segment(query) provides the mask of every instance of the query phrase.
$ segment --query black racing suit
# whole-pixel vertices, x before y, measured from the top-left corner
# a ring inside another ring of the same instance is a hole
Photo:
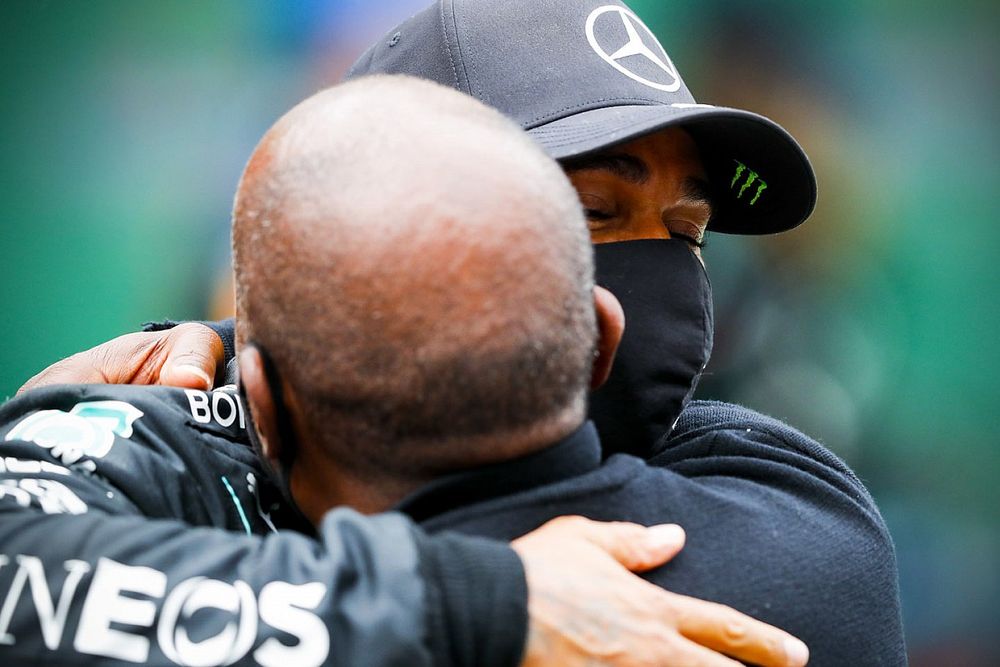
[[[345,509],[328,512],[313,535],[275,528],[293,520],[245,439],[246,412],[231,387],[208,392],[168,388],[100,385],[53,387],[30,392],[0,407],[0,665],[112,664],[179,665],[248,664],[293,666],[318,665],[514,665],[519,663],[526,635],[526,587],[519,559],[507,545],[459,536],[427,537],[400,513],[367,518]]]

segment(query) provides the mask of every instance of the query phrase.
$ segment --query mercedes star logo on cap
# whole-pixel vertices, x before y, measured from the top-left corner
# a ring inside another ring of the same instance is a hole
[[[740,234],[767,234],[791,229],[805,220],[816,204],[816,178],[801,146],[782,128],[768,118],[741,109],[699,104],[683,82],[680,72],[650,28],[620,0],[437,0],[387,33],[405,36],[395,47],[380,39],[353,65],[348,78],[381,73],[416,75],[470,94],[514,119],[556,160],[565,160],[604,150],[670,127],[682,127],[696,143],[718,203],[708,227],[713,231]]]
[[[644,85],[667,92],[676,92],[681,87],[681,80],[665,51],[653,33],[634,13],[625,7],[613,5],[605,5],[594,10],[588,17],[586,23],[586,35],[591,46],[598,55],[617,70],[632,79]],[[616,13],[624,25],[628,40],[624,45],[617,44],[611,45],[607,30],[601,31],[603,39],[599,39],[595,31],[598,19],[603,15],[610,12]],[[622,60],[630,56],[640,56],[646,58],[665,74],[663,82],[653,81],[634,72],[622,64]],[[647,35],[646,40],[641,36],[638,27]]]

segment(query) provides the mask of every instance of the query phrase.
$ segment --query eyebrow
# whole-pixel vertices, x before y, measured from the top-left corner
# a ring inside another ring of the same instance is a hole
[[[644,161],[632,155],[616,153],[601,153],[595,155],[569,159],[563,162],[563,168],[566,173],[595,170],[607,171],[627,181],[641,185],[648,181],[650,174],[650,170]]]
[[[580,171],[597,170],[607,171],[627,181],[640,185],[646,183],[650,177],[650,170],[644,161],[632,155],[617,153],[600,153],[595,155],[572,158],[562,162],[563,169],[568,174]],[[713,214],[716,208],[712,187],[707,180],[697,177],[688,177],[680,184],[683,203],[707,205]]]
[[[689,177],[684,179],[681,186],[682,198],[686,203],[701,204],[706,204],[714,212],[715,208],[714,197],[709,182],[701,178],[693,177]]]
[[[562,165],[565,172],[570,173],[581,171],[598,170],[607,171],[623,179],[636,184],[644,184],[650,177],[650,171],[646,163],[641,159],[632,155],[621,153],[601,153],[593,155],[565,160]],[[704,179],[696,177],[689,177],[684,179],[681,188],[683,198],[692,203],[704,203],[712,205],[713,201],[712,190],[709,183]]]

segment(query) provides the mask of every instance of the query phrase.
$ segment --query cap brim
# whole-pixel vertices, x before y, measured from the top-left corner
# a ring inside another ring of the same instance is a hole
[[[765,117],[742,110],[704,105],[626,105],[587,110],[527,130],[554,159],[574,158],[623,143],[669,126],[682,125],[697,142],[713,194],[714,211],[709,230],[737,234],[769,234],[791,229],[805,221],[815,206],[817,190],[814,172],[804,151],[784,129]]]

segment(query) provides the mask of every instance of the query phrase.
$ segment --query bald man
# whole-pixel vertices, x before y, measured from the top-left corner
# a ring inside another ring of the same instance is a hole
[[[366,519],[337,505],[376,514],[460,470],[528,457],[580,429],[588,383],[605,377],[622,320],[613,298],[594,287],[586,228],[572,189],[559,169],[502,116],[453,91],[413,80],[364,80],[320,94],[294,109],[267,134],[249,162],[237,196],[233,230],[245,395],[161,388],[91,386],[55,387],[27,393],[0,408],[0,600],[0,661],[200,664],[512,665],[517,664],[733,664],[710,648],[765,665],[803,665],[807,650],[793,637],[720,606],[675,596],[627,576],[606,552],[638,570],[657,566],[680,548],[683,533],[675,527],[649,531],[625,524],[602,530],[582,519],[561,520],[517,542],[522,562],[505,546],[452,535],[428,539],[397,513]],[[297,523],[282,496],[291,493],[315,538],[272,530]],[[249,440],[278,474],[263,471]],[[524,615],[530,589],[530,632]]]
[[[349,504],[365,512],[385,510],[415,488],[453,470],[516,458],[561,438],[581,424],[587,403],[582,378],[590,375],[596,338],[591,251],[579,205],[564,174],[501,115],[443,89],[396,77],[368,82],[362,95],[348,85],[337,95],[313,97],[279,122],[258,147],[240,184],[232,220],[240,347],[266,351],[284,382],[282,392],[300,443],[292,490],[307,516],[316,519],[355,487],[363,493]],[[254,401],[260,360],[249,352],[251,363],[243,365],[252,406],[270,415],[272,401]],[[394,101],[392,110],[377,104],[382,97]],[[598,374],[607,370],[608,357],[601,357]]]

